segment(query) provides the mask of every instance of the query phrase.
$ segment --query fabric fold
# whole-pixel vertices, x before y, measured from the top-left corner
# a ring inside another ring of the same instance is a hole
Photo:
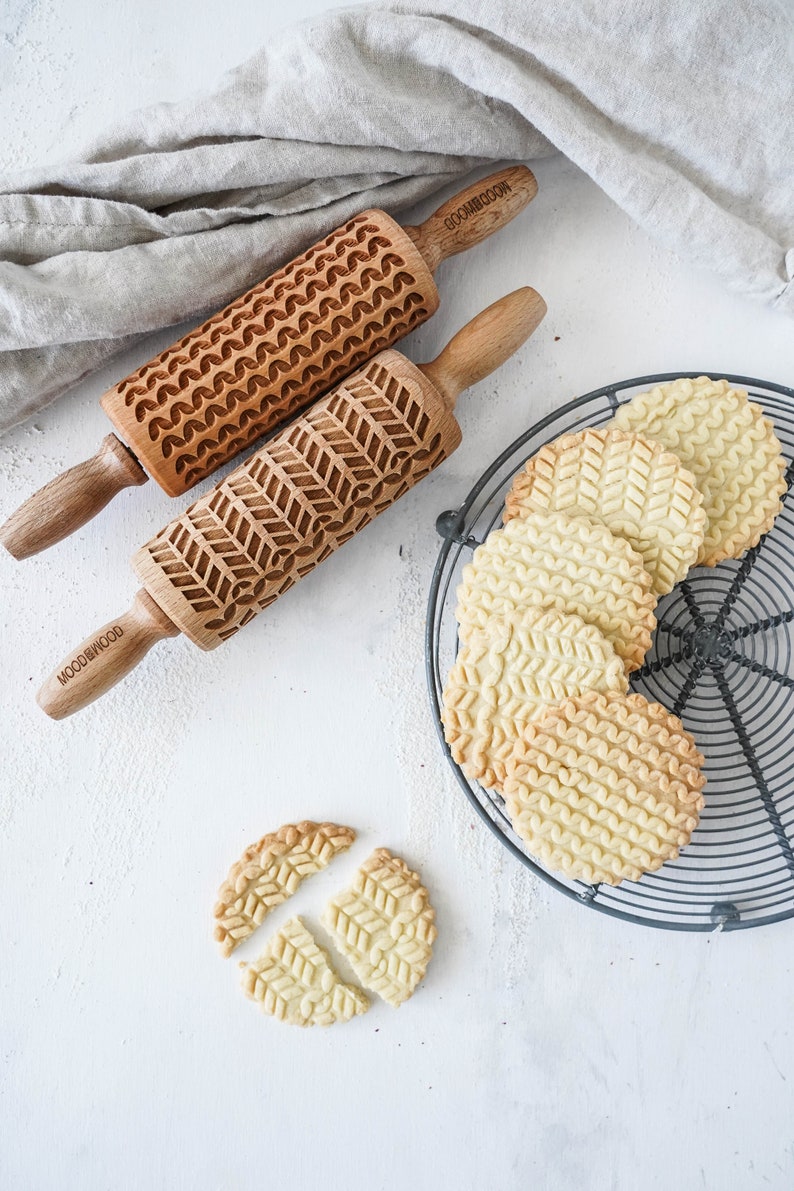
[[[409,0],[334,11],[281,32],[209,93],[131,114],[94,140],[79,161],[34,169],[0,182],[0,430],[14,424],[147,332],[215,310],[362,208],[376,204],[395,214],[478,165],[564,153],[651,235],[738,290],[791,314],[794,267],[792,14],[772,0],[703,0],[697,5],[631,0],[616,6],[583,0],[564,5],[542,0]]]

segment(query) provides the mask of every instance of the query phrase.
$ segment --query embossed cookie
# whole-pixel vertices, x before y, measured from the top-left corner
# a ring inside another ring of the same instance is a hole
[[[295,916],[270,941],[263,955],[253,963],[243,966],[242,986],[247,995],[258,1002],[263,1011],[285,1022],[302,1026],[331,1025],[368,1011],[369,999],[356,987],[343,983],[331,965],[328,953],[318,945],[300,918]]]
[[[330,823],[303,822],[284,826],[252,845],[232,867],[219,893],[213,916],[218,920],[213,934],[227,957],[239,944],[259,927],[268,913],[294,893],[304,878],[320,871],[340,852],[349,848],[355,839],[355,832],[350,828]]]
[[[782,506],[780,499],[785,490],[785,464],[772,422],[757,404],[750,402],[744,390],[732,389],[727,381],[702,377],[694,379],[681,378],[636,396],[620,408],[612,421],[615,427],[651,437],[678,456],[692,473],[703,496],[706,518],[705,537],[697,559],[699,564],[712,566],[726,558],[738,558],[770,529]]]
[[[323,922],[332,933],[339,950],[350,962],[359,980],[391,1005],[397,1007],[410,997],[425,974],[437,933],[434,923],[435,914],[418,874],[384,848],[380,848],[358,869],[352,887],[333,899],[323,912]]]
[[[518,474],[506,499],[505,521],[541,510],[555,510],[604,523],[616,536],[624,537],[642,557],[657,596],[669,592],[696,561],[703,543],[705,520],[702,497],[691,474],[676,455],[650,439],[618,429],[588,429],[564,436],[541,448]]]
[[[546,867],[571,879],[616,885],[625,880],[636,880],[677,856],[690,839],[703,805],[703,758],[680,721],[658,703],[649,703],[642,695],[590,692],[548,710],[527,727],[506,763],[505,802],[516,833],[526,842],[529,851]]]
[[[641,666],[655,626],[656,599],[651,590],[651,580],[640,557],[624,538],[614,536],[606,526],[560,513],[533,513],[509,521],[502,529],[492,531],[463,570],[456,611],[461,640],[465,640],[472,627],[483,627],[490,616],[509,614],[534,605],[579,615],[585,622],[598,628],[611,644],[629,672]]]
[[[626,691],[627,683],[623,662],[597,627],[585,623],[580,616],[535,606],[515,614],[489,617],[482,628],[472,628],[462,643],[444,689],[442,719],[452,756],[470,778],[480,781],[485,788],[499,785],[505,778],[505,762],[527,723],[537,717],[547,704],[554,704],[590,689]]]

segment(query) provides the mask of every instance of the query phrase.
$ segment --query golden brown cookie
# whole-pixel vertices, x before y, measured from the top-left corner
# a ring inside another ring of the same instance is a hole
[[[437,933],[434,923],[435,913],[429,903],[429,896],[418,874],[384,848],[380,848],[358,869],[352,887],[331,900],[323,914],[323,922],[333,935],[340,952],[348,959],[361,983],[396,1008],[410,997],[425,974]]]
[[[635,396],[618,410],[612,424],[621,430],[637,432],[654,439],[676,454],[692,473],[704,499],[706,521],[704,541],[698,555],[697,564],[712,566],[726,558],[738,558],[770,529],[782,506],[780,498],[785,491],[785,464],[772,422],[742,389],[733,389],[726,380],[681,378]]]
[[[304,878],[320,871],[340,852],[349,848],[355,839],[355,833],[351,828],[329,823],[303,821],[297,824],[286,825],[252,845],[232,867],[219,893],[213,916],[218,920],[213,934],[227,957],[239,944],[259,927],[268,913],[294,893]]]
[[[463,641],[443,691],[442,721],[452,756],[468,776],[486,787],[498,786],[505,778],[505,762],[526,724],[540,714],[545,706],[591,689],[626,691],[627,681],[622,660],[598,628],[584,622],[580,616],[532,605],[521,613],[489,617],[482,628],[472,628]]]
[[[490,616],[510,614],[530,606],[539,606],[577,615],[600,630],[624,662],[627,673],[641,666],[655,626],[656,599],[651,590],[651,581],[641,558],[623,538],[614,536],[605,525],[548,511],[512,519],[501,529],[492,531],[463,570],[456,611],[462,641],[473,627],[483,627]]]
[[[343,983],[331,965],[328,953],[318,945],[300,918],[295,916],[269,942],[264,954],[254,963],[240,965],[243,970],[242,986],[247,995],[258,1002],[263,1011],[285,1022],[302,1026],[331,1025],[368,1011],[369,999],[356,987]]]
[[[705,520],[701,496],[692,473],[683,466],[679,457],[648,438],[621,430],[588,428],[575,434],[568,434],[541,448],[517,475],[506,498],[505,521],[533,512],[555,510],[574,516],[580,516],[605,524],[614,535],[624,537],[642,557],[657,596],[669,592],[694,564],[703,543]]]
[[[677,856],[690,839],[703,804],[703,758],[679,720],[658,703],[650,703],[641,695],[590,692],[548,710],[528,727],[506,763],[505,803],[516,833],[526,842],[529,852],[549,869],[585,882],[615,885],[624,880],[636,880]]]

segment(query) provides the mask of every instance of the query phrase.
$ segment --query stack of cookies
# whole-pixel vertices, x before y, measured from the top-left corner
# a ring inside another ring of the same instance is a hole
[[[660,705],[628,691],[628,675],[642,665],[654,629],[656,600],[684,579],[691,567],[739,557],[770,529],[781,507],[785,465],[772,423],[746,395],[723,380],[681,379],[633,397],[606,427],[566,435],[543,447],[516,477],[506,500],[503,527],[492,532],[464,569],[458,594],[459,652],[444,689],[442,721],[452,755],[468,777],[502,794],[514,828],[531,853],[549,869],[592,884],[636,880],[677,856],[696,828],[703,803],[703,758],[679,719]]]

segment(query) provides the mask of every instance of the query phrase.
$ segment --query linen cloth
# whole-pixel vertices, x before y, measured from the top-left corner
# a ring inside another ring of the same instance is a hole
[[[214,92],[136,112],[102,134],[78,161],[37,169],[0,181],[0,431],[25,417],[147,332],[216,310],[360,209],[374,204],[394,213],[479,165],[563,152],[653,236],[738,289],[794,315],[794,11],[789,0],[458,0],[408,0],[338,10],[287,29],[226,77]]]

